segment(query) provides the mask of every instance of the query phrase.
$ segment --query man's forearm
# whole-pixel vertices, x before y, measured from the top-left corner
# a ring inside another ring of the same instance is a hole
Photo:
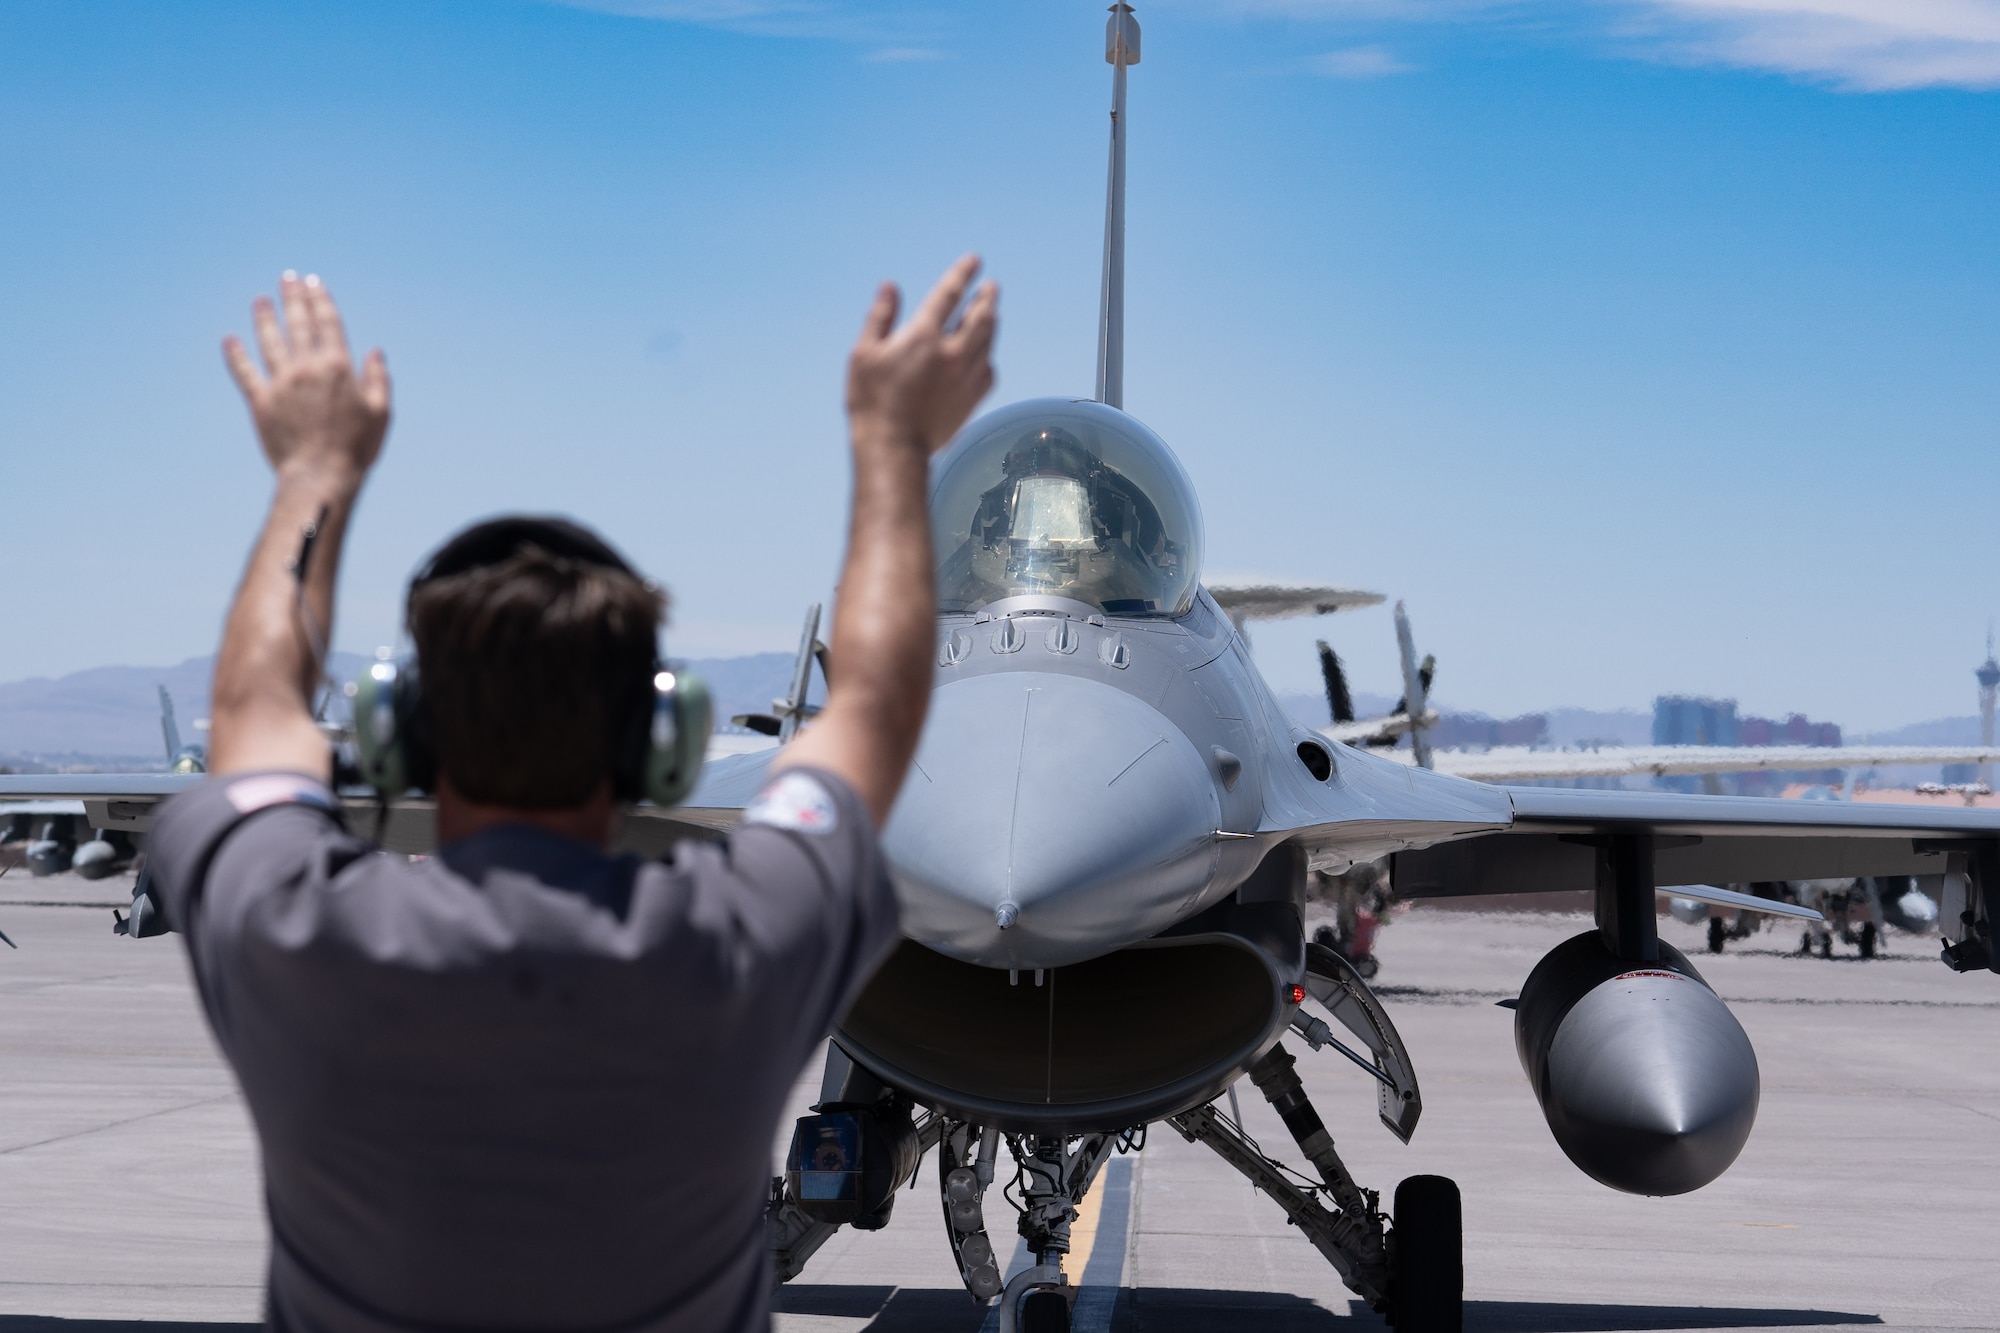
[[[853,682],[847,705],[864,707],[879,728],[884,761],[900,774],[914,750],[928,705],[936,611],[935,579],[926,499],[928,472],[926,460],[914,450],[862,439],[856,442],[855,503],[834,628],[833,661],[857,663],[858,670],[841,672],[843,685]]]
[[[231,609],[217,663],[212,700],[211,768],[219,773],[278,767],[330,776],[330,752],[311,715],[311,700],[331,631],[335,584],[342,541],[361,482],[357,476],[281,473],[271,507]],[[301,587],[299,564],[302,554],[307,560]]]
[[[833,670],[827,706],[816,725],[775,762],[778,767],[809,762],[845,777],[869,806],[878,824],[886,820],[917,745],[929,701],[936,606],[935,580],[926,500],[929,457],[952,437],[993,382],[990,354],[996,319],[997,288],[989,281],[975,293],[955,328],[951,322],[980,265],[970,254],[951,267],[902,330],[894,328],[900,297],[892,283],[880,287],[849,363],[847,402],[856,465],[848,549],[832,636]]]
[[[920,450],[892,447],[858,429],[855,441],[855,489],[848,544],[830,643],[834,666],[826,709],[810,731],[789,747],[783,762],[823,765],[847,778],[880,822],[886,820],[920,734],[928,703],[935,618],[935,594],[926,500],[928,469]]]

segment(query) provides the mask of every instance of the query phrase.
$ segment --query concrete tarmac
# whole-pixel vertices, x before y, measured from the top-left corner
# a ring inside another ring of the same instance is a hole
[[[1886,958],[1793,958],[1798,932],[1777,926],[1711,959],[1697,929],[1663,920],[1663,935],[1687,950],[1740,1017],[1759,1054],[1764,1087],[1758,1125],[1737,1165],[1707,1189],[1676,1199],[1640,1199],[1601,1188],[1572,1167],[1552,1141],[1514,1057],[1508,999],[1543,952],[1587,923],[1557,914],[1466,915],[1415,909],[1381,933],[1378,988],[1412,1053],[1426,1111],[1411,1145],[1401,1145],[1376,1121],[1373,1083],[1333,1053],[1296,1050],[1307,1085],[1360,1183],[1388,1195],[1407,1174],[1451,1175],[1465,1193],[1467,1329],[1592,1333],[1679,1329],[2000,1329],[2000,977],[1946,973],[1931,942],[1892,934]],[[209,1040],[177,941],[113,938],[108,905],[126,900],[130,881],[25,880],[0,878],[0,927],[20,948],[0,951],[0,1333],[131,1333],[243,1327],[258,1320],[265,1249],[254,1141],[232,1079]],[[1209,1152],[1156,1125],[1142,1154],[1115,1159],[1078,1224],[1079,1330],[1380,1330],[1275,1207]],[[991,1314],[963,1294],[944,1241],[930,1160],[882,1233],[840,1232],[778,1297],[780,1333],[991,1329]],[[1303,1168],[1283,1128],[1246,1081],[1238,1090],[1247,1127],[1269,1152]],[[996,1244],[1011,1230],[996,1186],[987,1209]],[[800,1109],[816,1095],[817,1067],[802,1071],[794,1097]]]

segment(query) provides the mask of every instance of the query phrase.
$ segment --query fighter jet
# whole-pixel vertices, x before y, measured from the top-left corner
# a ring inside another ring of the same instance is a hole
[[[92,822],[87,804],[76,800],[46,799],[30,801],[0,801],[0,843],[24,843],[23,861],[32,876],[41,877],[71,871],[86,879],[100,879],[129,869],[137,854],[136,842],[129,831]],[[157,686],[161,708],[162,733],[169,773],[198,775],[205,771],[205,747],[181,744],[171,696],[163,685]],[[92,837],[78,844],[79,829],[92,829]]]
[[[1095,395],[1018,401],[979,417],[934,464],[931,494],[941,605],[928,729],[883,839],[907,935],[831,1033],[818,1106],[799,1123],[770,1204],[770,1235],[778,1277],[795,1278],[838,1226],[878,1229],[925,1156],[934,1153],[945,1240],[973,1301],[995,1303],[1002,1330],[1065,1330],[1078,1289],[1064,1268],[1075,1210],[1110,1157],[1161,1129],[1207,1145],[1255,1184],[1329,1262],[1339,1282],[1408,1333],[1458,1331],[1463,1320],[1459,1190],[1448,1178],[1412,1176],[1385,1196],[1351,1174],[1302,1086],[1290,1044],[1360,1065],[1377,1088],[1380,1122],[1408,1141],[1424,1109],[1412,1057],[1384,1006],[1340,956],[1304,938],[1306,877],[1383,858],[1402,897],[1589,889],[1598,923],[1550,952],[1525,978],[1514,1013],[1518,1052],[1555,1139],[1580,1169],[1615,1190],[1666,1196],[1700,1188],[1730,1166],[1753,1128],[1759,1093],[1757,1058],[1742,1027],[1692,964],[1654,932],[1661,887],[1853,875],[1945,875],[1946,964],[1958,971],[2000,969],[1991,934],[2000,887],[2000,811],[1501,786],[1402,764],[1323,736],[1289,718],[1252,662],[1232,616],[1201,583],[1204,539],[1196,488],[1163,439],[1122,408],[1126,80],[1141,51],[1133,8],[1116,3],[1106,33],[1114,89]],[[682,807],[632,809],[622,835],[638,851],[728,828],[763,783],[773,752],[717,758]],[[0,797],[77,797],[134,826],[190,777],[0,779]],[[1245,1075],[1279,1113],[1317,1178],[1301,1178],[1271,1158],[1215,1103]],[[432,837],[427,803],[402,801],[381,826],[386,846],[421,851]],[[1032,1263],[1008,1277],[987,1208],[1015,1223]],[[1757,910],[1803,910],[1720,889],[1674,890]],[[994,1197],[1003,1146],[1016,1184]]]

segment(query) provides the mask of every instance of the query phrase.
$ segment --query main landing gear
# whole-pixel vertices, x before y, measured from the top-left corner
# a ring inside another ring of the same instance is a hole
[[[1249,1077],[1283,1121],[1321,1180],[1315,1185],[1267,1156],[1239,1125],[1208,1104],[1168,1119],[1189,1141],[1205,1143],[1282,1208],[1289,1219],[1330,1262],[1346,1286],[1387,1317],[1399,1333],[1460,1333],[1462,1326],[1462,1226],[1458,1189],[1450,1179],[1434,1176],[1409,1177],[1396,1189],[1393,1220],[1381,1213],[1378,1193],[1360,1188],[1346,1168],[1295,1071],[1295,1058],[1279,1043],[1248,1069]],[[1338,1040],[1326,1024],[1301,1013],[1292,1025],[1315,1049],[1330,1044],[1375,1076],[1381,1085],[1382,1122],[1407,1142],[1422,1106],[1402,1043],[1372,994],[1346,961],[1316,944],[1308,948],[1307,989],[1376,1056],[1372,1066]]]

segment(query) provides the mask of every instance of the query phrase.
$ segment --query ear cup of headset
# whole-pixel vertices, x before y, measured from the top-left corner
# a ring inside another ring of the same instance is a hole
[[[418,670],[413,659],[373,663],[353,684],[351,694],[357,767],[363,782],[384,799],[398,797],[413,789],[427,793],[434,788],[436,765],[422,724]],[[645,799],[663,807],[677,804],[690,794],[699,779],[712,726],[712,709],[706,684],[690,672],[659,671],[654,677],[652,709],[637,747],[643,757],[634,781],[618,780],[620,799]]]
[[[435,778],[435,765],[424,735],[419,712],[418,673],[413,659],[374,662],[350,687],[357,767],[363,782],[384,799],[400,796],[412,789],[429,792]]]
[[[712,726],[710,695],[704,681],[686,670],[661,670],[654,680],[654,706],[646,755],[643,796],[658,806],[674,806],[689,797],[699,779]]]

